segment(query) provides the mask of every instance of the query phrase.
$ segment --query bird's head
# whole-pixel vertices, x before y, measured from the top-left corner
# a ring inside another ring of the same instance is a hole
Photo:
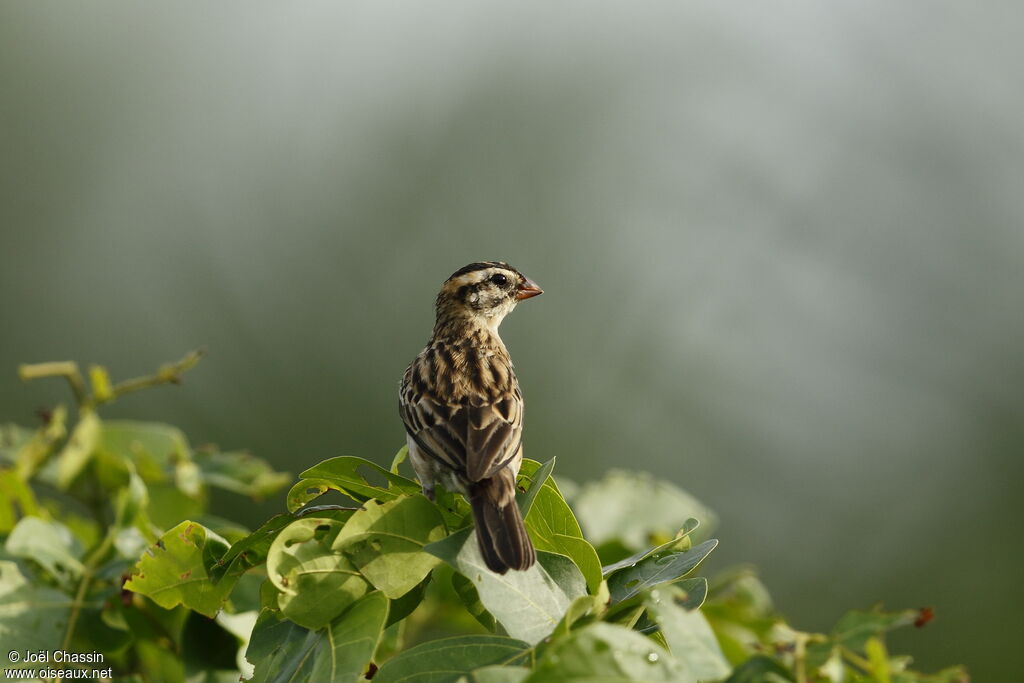
[[[532,281],[514,268],[503,262],[476,262],[468,265],[453,273],[444,283],[436,301],[437,317],[439,326],[442,322],[475,324],[496,330],[501,321],[515,306],[519,301],[541,294],[542,290]]]

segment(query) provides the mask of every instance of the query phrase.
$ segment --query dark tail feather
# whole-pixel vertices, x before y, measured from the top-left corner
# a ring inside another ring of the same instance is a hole
[[[501,490],[503,482],[496,477],[476,483],[470,499],[476,524],[478,543],[485,562],[492,571],[503,574],[509,569],[524,570],[533,565],[536,559],[536,554],[528,535],[513,495]]]

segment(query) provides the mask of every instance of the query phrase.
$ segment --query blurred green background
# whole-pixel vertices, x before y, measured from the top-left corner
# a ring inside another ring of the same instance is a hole
[[[444,3],[3,3],[0,7],[0,325],[0,420],[32,424],[34,408],[67,398],[58,382],[19,384],[16,363],[61,359],[105,363],[117,378],[140,374],[199,345],[210,353],[182,386],[125,399],[107,415],[165,420],[182,426],[195,442],[246,448],[295,473],[328,456],[351,453],[386,463],[404,439],[395,406],[399,375],[430,334],[433,295],[448,274],[470,260],[506,259],[545,287],[545,296],[522,305],[502,327],[528,398],[527,455],[543,461],[557,454],[560,474],[585,481],[614,466],[646,469],[684,486],[720,513],[718,564],[753,561],[794,624],[822,630],[853,606],[936,606],[938,619],[924,631],[897,636],[894,651],[915,651],[922,668],[965,662],[980,680],[1011,680],[1019,629],[1024,422],[1024,191],[1024,90],[1020,86],[1019,6],[1014,3],[818,3],[807,0],[776,7],[708,2],[661,4]],[[281,500],[245,509],[225,495],[218,509],[254,523],[283,507]]]

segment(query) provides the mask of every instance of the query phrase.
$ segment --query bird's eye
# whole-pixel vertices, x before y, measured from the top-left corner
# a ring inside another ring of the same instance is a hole
[[[501,286],[505,286],[508,282],[507,278],[504,274],[497,273],[490,278],[492,282],[496,285]]]

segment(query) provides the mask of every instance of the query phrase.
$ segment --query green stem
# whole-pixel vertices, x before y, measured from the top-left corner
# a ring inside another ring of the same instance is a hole
[[[850,663],[859,668],[864,672],[868,673],[872,671],[872,666],[871,662],[857,654],[857,653],[845,646],[840,645],[840,649],[841,653]]]
[[[182,374],[196,365],[204,354],[203,350],[196,350],[189,353],[177,362],[161,366],[155,374],[130,379],[114,384],[111,388],[110,396],[104,399],[102,403],[108,403],[126,394],[150,387],[165,384],[177,384],[181,382]]]
[[[99,564],[113,545],[115,533],[115,529],[111,528],[102,542],[90,555],[86,561],[71,609],[62,646],[62,651],[69,651],[74,632],[93,576]],[[57,678],[58,683],[63,678]]]
[[[19,378],[24,381],[48,377],[64,377],[68,382],[79,406],[89,403],[89,394],[77,363],[70,361],[57,361],[35,364],[24,364],[19,366],[18,370]]]
[[[794,652],[795,667],[796,683],[807,683],[806,662],[806,646],[808,638],[807,634],[798,632],[796,638]]]

